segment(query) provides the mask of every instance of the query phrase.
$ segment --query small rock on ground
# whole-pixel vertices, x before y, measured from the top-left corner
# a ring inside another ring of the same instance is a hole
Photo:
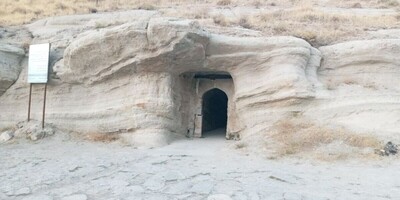
[[[0,138],[0,142],[4,142],[8,141],[13,138],[13,132],[9,130],[7,131],[6,131],[2,133],[1,132]]]
[[[389,142],[385,145],[384,150],[386,155],[394,155],[398,153],[398,146],[395,144],[391,142]]]

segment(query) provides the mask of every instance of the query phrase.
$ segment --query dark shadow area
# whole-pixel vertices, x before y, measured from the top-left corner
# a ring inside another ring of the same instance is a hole
[[[218,89],[212,89],[208,91],[203,95],[202,110],[203,115],[202,126],[202,132],[203,138],[210,131],[218,129],[222,129],[226,130],[227,122],[227,108],[228,98],[226,94],[222,90]],[[217,132],[225,134],[225,131],[219,131]]]

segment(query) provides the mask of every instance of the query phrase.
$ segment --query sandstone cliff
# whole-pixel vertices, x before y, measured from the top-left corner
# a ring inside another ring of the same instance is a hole
[[[228,95],[228,135],[239,135],[243,138],[253,134],[266,134],[273,123],[283,118],[306,117],[330,126],[342,126],[357,131],[375,134],[382,137],[398,139],[400,127],[400,43],[399,39],[380,39],[342,43],[317,49],[302,39],[291,37],[235,37],[216,34],[205,30],[196,21],[155,17],[152,12],[134,14],[127,12],[121,16],[142,16],[134,20],[122,17],[117,25],[104,18],[97,19],[86,16],[76,17],[68,21],[68,17],[46,19],[27,26],[34,36],[33,43],[52,42],[51,59],[52,74],[48,89],[47,121],[63,129],[80,132],[121,133],[133,144],[154,146],[168,143],[172,135],[182,136],[193,130],[194,115],[198,114],[199,89],[219,87]],[[27,71],[27,57],[17,48],[2,46],[0,54],[8,59],[0,74],[0,127],[10,126],[26,118],[28,96]],[[198,72],[230,74],[233,83],[219,82],[198,84],[191,74]],[[40,119],[42,86],[34,86],[33,118]],[[102,20],[111,26],[100,29],[94,25]]]

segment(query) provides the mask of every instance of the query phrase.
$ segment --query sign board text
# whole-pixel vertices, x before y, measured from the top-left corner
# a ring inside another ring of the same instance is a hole
[[[47,83],[48,79],[49,63],[49,59],[50,45],[51,44],[47,43],[46,44],[42,44],[30,45],[29,53],[28,72],[28,83]]]

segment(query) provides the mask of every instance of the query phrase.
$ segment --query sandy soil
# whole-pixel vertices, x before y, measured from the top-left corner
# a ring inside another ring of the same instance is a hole
[[[400,199],[400,161],[390,158],[372,162],[351,161],[330,163],[295,159],[268,160],[254,155],[248,155],[232,148],[234,141],[228,141],[219,136],[210,136],[206,138],[194,139],[182,139],[162,148],[148,149],[139,149],[115,143],[111,144],[96,143],[75,139],[59,135],[36,142],[20,141],[9,144],[0,145],[0,199],[111,199],[238,199],[319,199],[371,199],[375,200],[384,199]]]

